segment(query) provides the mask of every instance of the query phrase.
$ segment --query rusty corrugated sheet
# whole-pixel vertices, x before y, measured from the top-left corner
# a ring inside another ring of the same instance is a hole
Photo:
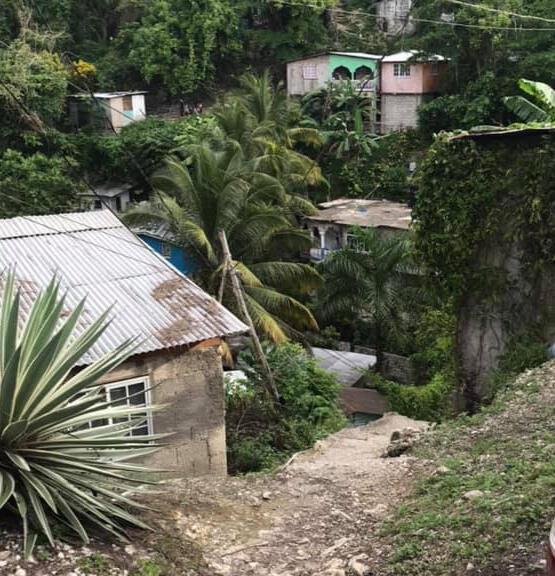
[[[112,321],[100,339],[80,364],[89,364],[128,338],[139,337],[144,339],[137,353],[141,353],[197,343],[208,339],[246,332],[246,326],[221,305],[152,250],[131,232],[109,211],[42,216],[20,217],[0,221],[0,272],[4,274],[9,267],[15,267],[22,294],[22,309],[26,315],[38,292],[47,285],[54,273],[60,278],[62,291],[67,290],[67,312],[83,298],[87,298],[80,329],[96,319],[104,311],[112,305]]]

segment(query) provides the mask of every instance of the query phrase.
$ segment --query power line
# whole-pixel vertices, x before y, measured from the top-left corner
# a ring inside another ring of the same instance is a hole
[[[495,13],[503,14],[515,17],[526,19],[531,19],[545,22],[550,23],[555,23],[555,19],[551,19],[542,17],[541,16],[524,14],[498,9],[481,4],[475,4],[461,0],[447,0],[447,2],[454,4],[471,7],[476,9],[483,10]]]
[[[468,24],[457,22],[450,22],[446,20],[435,20],[410,16],[412,21],[432,24],[473,29],[494,30],[510,31],[514,32],[539,31],[555,31],[555,28],[532,28],[530,27],[522,28],[506,26],[496,26],[472,24]],[[378,20],[386,20],[390,19],[406,21],[406,17],[398,16],[392,16],[384,17],[358,10],[354,11],[334,7],[330,8],[324,8],[314,4],[290,2],[286,0],[279,0],[280,4],[296,7],[300,6],[321,11],[326,10],[339,13],[362,17],[371,18]]]

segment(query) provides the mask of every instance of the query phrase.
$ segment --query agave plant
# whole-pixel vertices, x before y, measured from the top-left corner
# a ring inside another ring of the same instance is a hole
[[[125,526],[147,527],[128,510],[141,506],[129,497],[129,493],[148,484],[143,478],[144,468],[124,461],[155,450],[152,436],[132,436],[131,431],[145,421],[145,407],[118,406],[106,399],[99,379],[126,359],[137,346],[137,341],[127,341],[99,360],[78,371],[74,366],[100,337],[107,325],[108,311],[82,331],[76,331],[85,301],[64,317],[64,297],[59,296],[59,282],[55,278],[36,299],[24,323],[21,319],[20,292],[15,290],[14,276],[11,272],[5,276],[0,298],[0,514],[12,513],[22,521],[25,555],[30,556],[39,532],[53,545],[52,524],[60,523],[76,533],[85,543],[89,541],[87,529],[95,527],[125,540]]]

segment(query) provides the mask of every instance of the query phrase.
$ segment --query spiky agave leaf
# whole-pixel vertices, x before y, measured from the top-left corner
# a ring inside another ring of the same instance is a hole
[[[25,555],[30,555],[39,532],[53,545],[52,525],[59,522],[74,531],[84,542],[88,542],[87,527],[95,527],[125,540],[125,525],[147,527],[128,510],[142,506],[126,495],[127,491],[140,489],[150,483],[143,476],[148,470],[140,466],[124,463],[124,460],[155,450],[154,441],[161,436],[131,436],[131,431],[145,420],[145,406],[118,406],[106,399],[98,379],[127,359],[138,343],[128,340],[96,362],[77,372],[74,367],[79,360],[97,341],[107,326],[107,312],[80,333],[76,333],[84,301],[63,320],[64,297],[60,297],[59,283],[55,278],[35,301],[23,327],[19,326],[21,318],[19,292],[15,290],[14,273],[5,274],[0,298],[0,512],[8,510],[19,515],[22,519]],[[89,427],[88,422],[122,418],[124,423]]]

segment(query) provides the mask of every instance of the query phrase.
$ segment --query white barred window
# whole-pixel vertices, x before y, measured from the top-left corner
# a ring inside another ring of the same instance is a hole
[[[411,68],[410,64],[399,63],[395,63],[394,66],[394,76],[397,77],[410,77],[411,73]]]
[[[148,377],[116,382],[106,385],[106,391],[108,400],[114,402],[113,406],[146,406],[150,405],[150,401],[148,389]],[[151,415],[145,411],[144,415],[147,420],[133,430],[130,435],[135,436],[152,434],[152,426]],[[126,416],[121,418],[111,418],[109,423],[118,423],[132,420],[132,416]],[[133,418],[138,418],[137,414]]]

